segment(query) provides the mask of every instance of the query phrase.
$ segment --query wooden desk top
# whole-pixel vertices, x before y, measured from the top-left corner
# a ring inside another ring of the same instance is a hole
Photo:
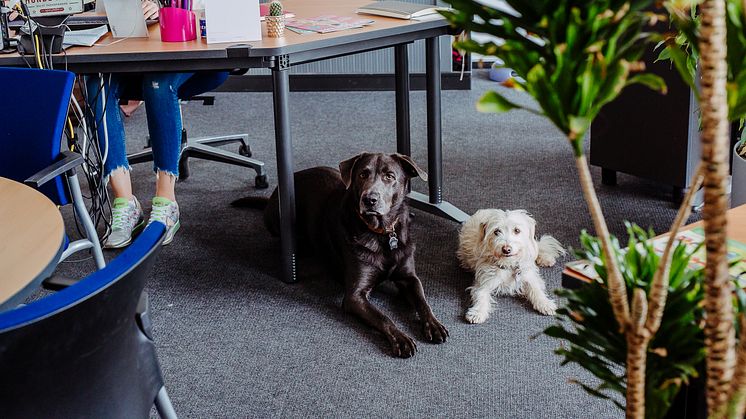
[[[17,182],[0,177],[0,240],[0,308],[11,298],[26,291],[44,278],[40,278],[51,266],[55,266],[61,250],[64,238],[64,226],[61,214],[57,206],[44,195],[34,189]]]
[[[444,34],[448,29],[448,23],[443,19],[427,21],[406,20],[377,16],[356,14],[356,9],[371,2],[371,0],[316,0],[312,1],[296,0],[287,0],[282,3],[286,10],[295,14],[295,18],[309,18],[324,15],[332,15],[365,18],[372,19],[374,23],[363,28],[345,30],[323,34],[298,34],[286,29],[284,38],[267,38],[266,33],[266,22],[261,22],[263,40],[243,43],[226,43],[208,44],[204,38],[185,42],[160,42],[159,24],[149,25],[149,38],[114,39],[108,33],[92,47],[74,47],[67,49],[64,57],[60,55],[55,57],[57,68],[66,63],[73,65],[95,60],[98,64],[110,62],[126,62],[125,57],[129,60],[141,60],[145,62],[152,60],[205,60],[271,57],[313,51],[317,52],[324,48],[357,43],[379,38],[400,36],[430,30],[439,31],[438,35]],[[17,53],[0,55],[0,65],[18,65],[23,62]],[[242,68],[261,67],[259,63],[244,63]],[[206,69],[219,64],[201,63]],[[403,37],[399,43],[410,42],[414,40]],[[374,49],[376,45],[371,45],[366,49]],[[318,59],[327,58],[321,54]],[[146,67],[142,71],[153,70]],[[130,68],[122,71],[135,71]],[[294,60],[293,64],[297,64],[299,60]]]
[[[746,205],[742,205],[735,208],[728,210],[726,214],[727,218],[727,238],[735,240],[746,244]],[[577,281],[588,282],[588,278],[568,268],[564,268],[562,273],[563,277],[567,277]],[[680,230],[689,230],[698,227],[703,227],[703,221],[699,221],[685,226]],[[563,287],[565,285],[563,279]]]

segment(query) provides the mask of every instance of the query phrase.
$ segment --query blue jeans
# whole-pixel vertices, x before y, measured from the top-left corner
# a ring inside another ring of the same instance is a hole
[[[102,156],[107,155],[104,164],[104,174],[108,178],[112,171],[120,169],[130,172],[131,168],[127,159],[123,118],[119,106],[119,101],[122,96],[128,99],[142,99],[145,103],[148,126],[153,154],[154,171],[167,173],[178,178],[178,165],[181,149],[182,124],[180,114],[178,91],[180,87],[195,74],[193,73],[147,73],[141,76],[119,75],[104,75],[104,87],[106,94],[105,109],[102,110],[100,77],[96,76],[85,77],[89,104],[93,109],[97,124],[97,130]],[[105,139],[103,118],[105,118],[108,135],[108,147]]]

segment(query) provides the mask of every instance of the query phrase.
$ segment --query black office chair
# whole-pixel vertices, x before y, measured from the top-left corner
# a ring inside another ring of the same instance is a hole
[[[153,402],[162,418],[177,418],[163,383],[163,378],[150,332],[147,311],[137,314],[147,275],[153,265],[165,232],[164,224],[154,222],[146,228],[131,245],[105,267],[63,290],[26,305],[0,314],[0,418],[63,418],[80,417],[103,418],[148,418]]]
[[[237,134],[201,137],[192,139],[188,137],[186,129],[182,129],[182,152],[179,164],[179,178],[184,181],[190,174],[188,161],[190,157],[198,158],[251,168],[256,172],[255,181],[255,188],[265,189],[269,186],[264,168],[264,163],[252,158],[252,153],[248,140],[248,134]],[[203,105],[214,105],[215,96],[203,96],[205,92],[211,91],[223,84],[230,74],[244,74],[246,70],[238,70],[231,72],[199,72],[182,85],[177,96],[183,101],[202,101]],[[153,160],[152,153],[149,140],[146,149],[128,156],[129,163],[134,164]],[[141,91],[136,87],[141,86],[137,81],[125,87],[122,94],[122,101],[133,100],[141,100]],[[217,147],[232,143],[240,143],[237,154]]]

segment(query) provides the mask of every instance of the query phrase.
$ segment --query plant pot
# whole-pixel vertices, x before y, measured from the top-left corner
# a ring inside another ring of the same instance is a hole
[[[285,22],[285,16],[266,16],[266,20],[267,34],[268,37],[278,38],[284,36]]]
[[[746,158],[738,155],[737,150],[740,144],[736,144],[733,149],[732,160],[732,170],[731,193],[731,208],[734,208],[740,205],[746,204]]]

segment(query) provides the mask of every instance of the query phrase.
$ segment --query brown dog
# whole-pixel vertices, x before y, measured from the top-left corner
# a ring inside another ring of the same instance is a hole
[[[421,321],[425,339],[433,343],[445,343],[449,332],[434,316],[425,298],[421,282],[415,271],[414,254],[415,247],[409,234],[409,210],[405,200],[410,179],[419,176],[426,180],[426,175],[408,156],[364,153],[340,163],[338,170],[326,167],[313,168],[295,173],[297,221],[301,242],[311,246],[324,261],[333,274],[343,281],[345,289],[343,304],[345,311],[354,314],[385,335],[395,356],[406,358],[414,355],[416,348],[414,341],[404,333],[384,314],[371,304],[368,297],[373,288],[385,280],[391,280],[413,305]],[[279,202],[276,189],[270,198],[265,214],[265,224],[274,235],[279,234]]]

